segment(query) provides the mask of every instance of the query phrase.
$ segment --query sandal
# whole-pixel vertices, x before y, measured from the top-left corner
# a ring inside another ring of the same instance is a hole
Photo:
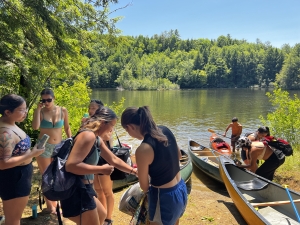
[[[104,222],[106,222],[105,225],[112,225],[113,220],[107,219],[105,219]]]

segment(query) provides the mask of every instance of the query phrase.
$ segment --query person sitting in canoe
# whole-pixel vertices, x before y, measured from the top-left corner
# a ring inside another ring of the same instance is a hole
[[[248,158],[249,162],[250,163],[244,164],[240,164],[236,163],[237,166],[240,167],[248,169],[252,172],[256,173],[256,174],[265,178],[272,181],[274,177],[274,174],[277,168],[278,168],[283,164],[285,160],[285,156],[282,152],[282,151],[276,149],[272,150],[268,145],[263,142],[258,141],[254,141],[252,142],[249,138],[245,137],[241,137],[237,142],[237,146],[243,149],[246,153],[246,157]],[[260,160],[264,160],[264,162],[259,168],[256,162],[258,159]]]
[[[269,127],[267,127],[261,126],[263,127],[259,127],[258,130],[252,133],[247,133],[246,132],[245,137],[249,138],[249,140],[254,141],[262,141],[266,136],[270,136],[270,134]],[[246,155],[246,151],[242,150],[241,151],[241,157],[242,159],[245,164],[249,164],[249,161]]]
[[[232,130],[231,140],[232,152],[235,152],[236,141],[239,139],[242,132],[242,125],[238,122],[238,118],[233,116],[232,121],[227,127],[223,135],[225,137],[228,130],[231,128]]]

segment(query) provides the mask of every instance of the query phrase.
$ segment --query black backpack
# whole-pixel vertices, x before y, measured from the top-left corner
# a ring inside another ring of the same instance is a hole
[[[264,137],[263,141],[269,145],[270,146],[281,151],[285,156],[289,156],[293,155],[293,150],[291,145],[285,140],[280,138],[276,138],[272,136],[266,136],[268,137]]]
[[[78,187],[85,188],[85,186],[81,180],[82,176],[71,173],[65,170],[65,164],[72,149],[76,136],[83,131],[79,131],[74,137],[65,139],[59,144],[55,148],[52,155],[53,160],[42,175],[42,182],[41,187],[43,195],[48,199],[52,201],[64,200],[72,196],[75,191]],[[96,148],[96,141],[90,152],[84,161],[93,153]]]

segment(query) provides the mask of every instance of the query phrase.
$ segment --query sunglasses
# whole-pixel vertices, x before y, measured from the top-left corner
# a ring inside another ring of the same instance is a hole
[[[52,102],[53,99],[49,98],[50,99],[42,99],[41,98],[40,103],[43,103],[50,102],[48,103]]]

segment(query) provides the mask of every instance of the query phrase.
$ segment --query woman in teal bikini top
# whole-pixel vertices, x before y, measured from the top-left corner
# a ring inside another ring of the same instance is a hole
[[[61,109],[61,116],[59,117],[62,119],[58,121],[54,124],[51,122],[44,119],[44,114],[42,110],[41,113],[43,117],[43,118],[40,123],[40,128],[50,128],[48,129],[55,128],[62,128],[64,125],[64,120],[62,116],[63,116],[62,110],[62,106]]]
[[[45,134],[51,136],[45,146],[45,152],[38,157],[37,156],[37,161],[41,175],[43,173],[51,162],[51,157],[54,149],[56,145],[62,141],[62,134],[64,130],[68,138],[72,136],[69,124],[68,113],[66,108],[58,106],[54,104],[55,98],[53,91],[50,89],[44,89],[41,93],[41,98],[40,102],[34,112],[32,124],[33,129],[40,130],[38,141]],[[55,213],[56,203],[46,199],[47,208],[46,211],[51,213]]]

